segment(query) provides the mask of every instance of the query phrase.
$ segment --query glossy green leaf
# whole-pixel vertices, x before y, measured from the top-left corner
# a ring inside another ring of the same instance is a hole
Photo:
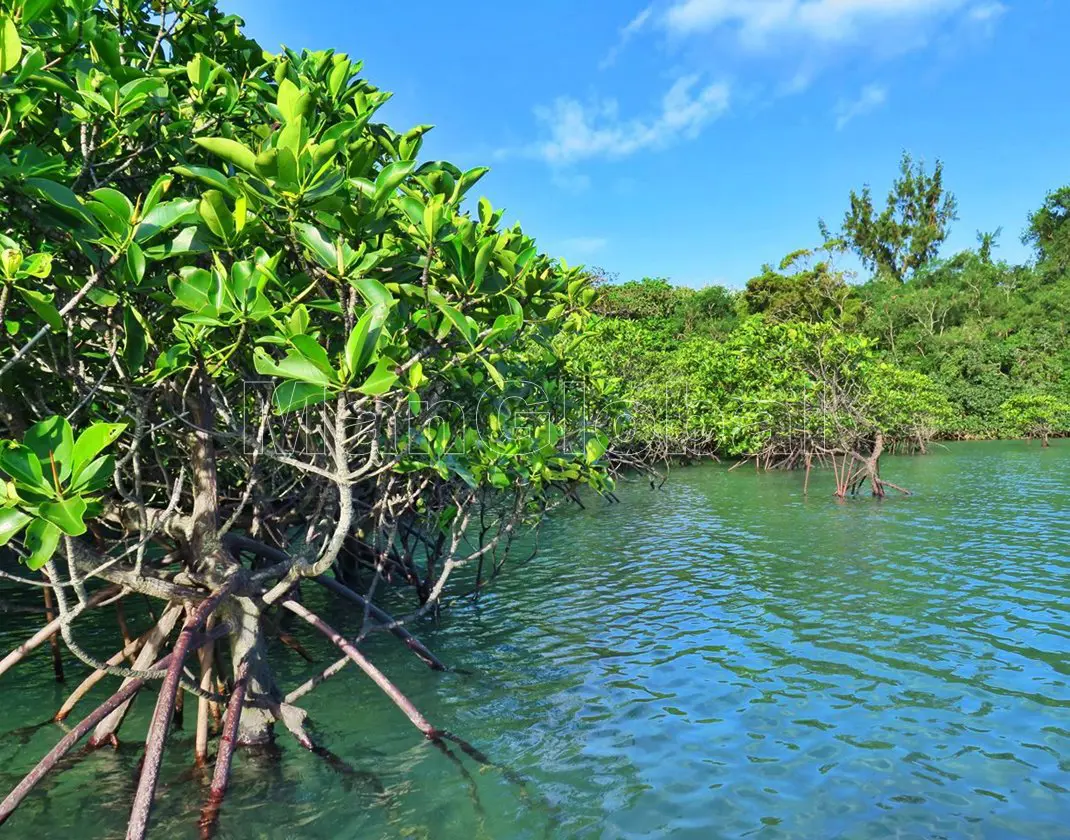
[[[215,190],[210,190],[204,193],[198,206],[198,213],[212,233],[226,242],[230,242],[234,238],[237,228],[234,214],[228,206],[222,192]]]
[[[27,446],[9,441],[0,442],[0,469],[13,479],[36,490],[51,492],[51,485],[45,482],[43,475],[41,463],[36,454]]]
[[[251,173],[256,173],[256,156],[252,150],[237,141],[228,138],[220,137],[206,138],[198,137],[193,140],[208,152],[237,167]]]
[[[307,248],[314,259],[321,267],[333,271],[337,269],[337,257],[335,247],[318,228],[310,224],[304,223],[298,223],[293,226],[298,240]]]
[[[36,177],[26,178],[25,185],[38,193],[55,206],[85,221],[92,221],[90,216],[83,205],[69,188],[52,180]]]
[[[52,481],[51,464],[54,460],[61,481],[65,481],[71,473],[74,439],[71,425],[64,416],[53,416],[35,424],[26,431],[23,437],[23,444],[33,451],[46,473],[46,481]]]
[[[53,330],[58,331],[63,329],[63,318],[51,301],[51,295],[46,295],[37,291],[21,287],[15,287],[19,295],[41,320],[45,322]]]
[[[304,382],[291,381],[280,384],[275,390],[272,397],[275,412],[280,415],[321,403],[327,400],[330,396],[329,390],[322,386]]]
[[[389,391],[397,381],[397,376],[395,372],[396,363],[388,358],[381,358],[373,371],[358,389],[361,393],[371,396],[379,396]]]
[[[118,190],[108,187],[103,187],[94,190],[89,193],[92,198],[104,204],[123,222],[127,224],[132,223],[134,208],[132,202]]]
[[[198,201],[190,199],[177,199],[172,201],[157,204],[154,208],[143,217],[135,233],[135,242],[145,242],[175,226],[195,220],[197,216]]]
[[[201,166],[176,166],[171,170],[175,173],[198,181],[208,186],[220,190],[235,198],[239,191],[231,182],[229,178],[217,169]]]
[[[45,566],[52,557],[58,546],[62,533],[59,527],[44,519],[34,519],[25,530],[24,543],[29,555],[25,562],[29,570],[37,570]]]
[[[94,459],[82,467],[75,475],[71,485],[70,491],[85,494],[90,494],[102,490],[111,483],[115,465],[115,459],[113,455],[107,454]]]
[[[361,373],[374,357],[374,353],[382,331],[382,327],[389,313],[387,308],[381,304],[369,308],[359,320],[349,335],[346,346],[346,361],[348,369],[352,374]]]
[[[83,518],[86,511],[86,501],[78,496],[41,504],[39,508],[40,516],[56,526],[65,534],[69,536],[78,536],[86,532],[86,526]]]
[[[16,508],[4,508],[0,510],[0,546],[5,545],[25,527],[34,518]]]
[[[505,391],[505,381],[500,371],[492,363],[482,356],[478,356],[487,372],[490,376],[492,380],[499,389],[499,390]]]
[[[261,374],[296,380],[325,387],[331,385],[332,376],[324,371],[309,359],[299,353],[291,351],[280,361],[275,361],[260,348],[254,350],[254,369]]]
[[[124,266],[126,274],[130,281],[135,286],[140,285],[144,277],[146,268],[146,259],[143,251],[139,244],[135,241],[131,241],[124,256]]]
[[[291,343],[302,356],[313,364],[328,377],[334,377],[334,371],[328,355],[321,345],[311,336],[302,334],[291,337]]]
[[[396,161],[385,166],[376,178],[374,188],[375,202],[381,202],[394,193],[400,184],[411,174],[415,167],[415,161]]]
[[[396,302],[389,290],[381,283],[371,278],[361,278],[349,281],[362,296],[369,306],[380,306],[388,308],[393,306]]]
[[[0,73],[5,73],[13,69],[19,63],[23,49],[18,30],[12,18],[4,14],[0,19]]]

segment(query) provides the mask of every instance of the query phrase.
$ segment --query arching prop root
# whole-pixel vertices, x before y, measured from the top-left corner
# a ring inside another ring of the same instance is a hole
[[[135,661],[135,670],[148,669],[171,633],[183,609],[181,605],[173,604],[164,610],[155,626],[149,632]],[[116,744],[118,729],[122,724],[129,709],[134,696],[132,693],[127,700],[120,704],[105,718],[97,725],[90,739],[90,746],[96,747],[106,743]],[[134,678],[127,678],[128,682]]]
[[[376,605],[338,581],[325,575],[321,575],[313,579],[318,583],[338,595],[348,600],[365,610],[378,622],[393,635],[401,641],[419,658],[433,670],[440,671],[448,670],[447,666],[422,643],[395,619]]]
[[[302,605],[292,600],[282,601],[282,606],[301,618],[314,627],[331,641],[372,680],[405,715],[409,720],[424,736],[433,741],[441,738],[441,732],[430,724],[416,708],[377,667],[340,634],[320,618]]]
[[[133,678],[124,681],[119,690],[74,726],[32,770],[28,773],[0,804],[0,826],[4,823],[34,788],[64,757],[78,742],[111,713],[130,700],[142,688],[146,681],[141,678]],[[216,637],[223,635],[227,631],[224,627],[193,642],[194,648],[213,642]],[[150,665],[153,670],[169,668],[175,654],[170,653]]]
[[[212,612],[237,584],[237,576],[233,576],[221,588],[191,611],[175,643],[161,688],[146,740],[145,757],[132,808],[127,834],[128,840],[142,840],[146,832],[157,783],[167,734],[172,718],[185,660],[191,649],[195,632],[205,623]],[[227,722],[228,729],[236,730],[240,718],[241,700],[239,696],[235,714]],[[225,775],[221,781],[225,789],[226,779]],[[229,754],[226,767],[229,773]]]
[[[446,730],[433,727],[409,699],[372,663],[338,632],[304,606],[291,600],[283,601],[282,606],[297,615],[318,630],[345,653],[347,659],[354,662],[366,675],[370,677],[421,733],[448,757],[464,769],[447,745],[447,741],[455,744],[468,756],[481,765],[493,767],[503,773],[505,778],[520,789],[525,799],[529,799],[530,795],[526,781],[516,773],[492,761],[481,751],[465,740]],[[474,782],[465,769],[464,774],[474,789]],[[477,809],[481,809],[478,794],[474,794]],[[550,803],[543,801],[544,806],[553,811]]]
[[[202,838],[210,838],[214,835],[219,813],[229,781],[230,771],[248,679],[248,663],[244,660],[240,665],[238,675],[227,707],[225,727],[221,737],[209,797],[202,811],[200,825]]]

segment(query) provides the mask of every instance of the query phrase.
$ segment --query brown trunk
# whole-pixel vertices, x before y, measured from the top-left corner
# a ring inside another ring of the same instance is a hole
[[[254,601],[244,597],[235,597],[228,603],[229,617],[233,629],[230,636],[231,658],[234,665],[236,679],[238,666],[244,662],[248,669],[247,693],[252,696],[278,701],[281,697],[268,662],[266,642],[261,628],[259,611]],[[268,708],[257,706],[245,709],[241,716],[236,740],[239,745],[256,745],[270,743],[274,736],[274,717]]]

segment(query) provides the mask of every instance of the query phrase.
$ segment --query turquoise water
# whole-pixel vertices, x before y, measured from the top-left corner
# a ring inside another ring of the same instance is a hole
[[[886,459],[886,476],[917,491],[914,497],[836,502],[828,475],[815,474],[808,499],[801,495],[801,476],[706,467],[677,470],[660,492],[641,484],[624,487],[620,506],[600,502],[555,515],[544,531],[538,558],[508,574],[479,604],[457,608],[419,633],[446,661],[472,673],[431,674],[390,638],[374,639],[367,651],[435,724],[461,734],[527,783],[457,753],[461,766],[421,739],[398,712],[357,672],[342,674],[307,699],[318,739],[361,772],[343,775],[280,736],[280,756],[239,755],[220,825],[220,838],[847,837],[1052,838],[1070,835],[1070,445],[1059,441],[1048,451],[1018,443],[954,444],[927,457]],[[122,837],[149,704],[142,698],[122,751],[97,751],[44,783],[0,835]],[[202,777],[190,771],[192,726],[174,733],[151,837],[194,837],[204,790]],[[42,720],[63,700],[45,653],[0,680],[0,732]],[[53,726],[0,739],[0,785],[7,790],[60,736]],[[284,685],[292,685],[335,657],[309,631],[292,629],[320,661],[315,667],[280,648]],[[0,642],[18,640],[37,619],[0,612]],[[335,626],[358,627],[338,602],[309,599]]]

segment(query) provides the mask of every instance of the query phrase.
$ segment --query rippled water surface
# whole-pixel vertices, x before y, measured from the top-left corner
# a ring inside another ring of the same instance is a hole
[[[762,475],[715,466],[677,470],[661,491],[631,485],[613,507],[600,501],[557,515],[544,531],[538,559],[512,571],[477,605],[455,609],[420,634],[445,660],[472,673],[431,674],[389,639],[374,639],[368,652],[435,724],[464,735],[513,775],[462,756],[461,767],[425,742],[369,683],[354,673],[343,674],[308,698],[319,739],[362,772],[346,775],[280,737],[281,757],[239,755],[218,836],[232,838],[847,837],[1050,838],[1070,836],[1070,445],[1060,442],[1047,451],[1017,443],[953,445],[926,458],[887,458],[884,473],[917,491],[914,497],[838,503],[827,494],[832,477],[816,475],[806,499],[798,475]],[[141,698],[123,750],[97,752],[45,782],[0,833],[6,836],[122,837],[150,703]],[[152,837],[193,837],[204,788],[189,768],[192,731],[174,733]],[[0,680],[0,732],[42,720],[62,701],[45,653]],[[0,738],[0,782],[6,791],[59,738],[50,726]],[[0,612],[0,642],[22,639],[37,618]],[[317,669],[282,650],[287,686]],[[301,627],[293,630],[323,666],[334,654]],[[312,599],[338,627],[357,628],[339,604]]]

